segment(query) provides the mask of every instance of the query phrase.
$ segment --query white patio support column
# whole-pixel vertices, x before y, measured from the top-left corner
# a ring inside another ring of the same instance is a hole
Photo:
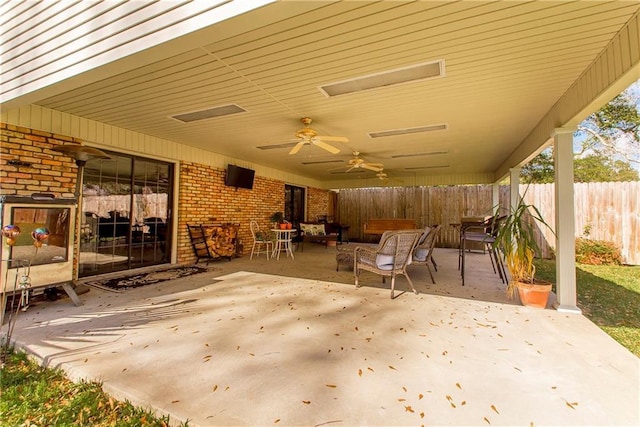
[[[513,168],[509,170],[510,172],[510,210],[513,211],[517,206],[520,198],[519,191],[519,182],[521,167]]]
[[[553,132],[554,144],[555,198],[556,265],[556,284],[557,302],[554,307],[559,311],[579,314],[581,311],[577,306],[575,251],[575,218],[574,195],[573,152],[573,137],[574,129],[566,128],[557,128]]]
[[[496,182],[492,184],[492,208],[494,212],[500,208],[499,204],[500,202],[499,198],[499,194],[500,184]]]

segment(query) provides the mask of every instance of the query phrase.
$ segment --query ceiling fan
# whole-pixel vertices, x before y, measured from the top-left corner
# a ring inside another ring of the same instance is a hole
[[[312,119],[308,117],[305,117],[300,120],[304,124],[304,128],[298,130],[295,134],[299,141],[291,150],[288,154],[296,154],[304,145],[313,144],[333,154],[340,153],[339,149],[327,143],[327,142],[338,142],[347,143],[348,141],[347,137],[323,136],[318,135],[316,131],[310,127]]]
[[[360,153],[357,151],[353,151],[353,155],[354,157],[347,162],[347,168],[343,173],[358,172],[357,169],[364,169],[376,172],[382,172],[384,167],[383,163],[371,163],[366,161],[360,157]],[[343,169],[344,167],[343,165],[342,167],[334,169],[335,170]]]
[[[383,169],[383,163],[371,163],[366,161],[360,157],[360,153],[357,151],[353,152],[354,157],[347,162],[350,167],[347,171],[348,172],[353,169],[357,169],[360,168],[370,170],[376,172],[381,172]]]
[[[383,181],[389,180],[388,179],[388,174],[382,170],[380,170],[380,171],[376,173],[376,177]]]

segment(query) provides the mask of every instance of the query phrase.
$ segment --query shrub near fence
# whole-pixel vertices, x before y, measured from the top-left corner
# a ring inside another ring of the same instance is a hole
[[[435,224],[442,225],[437,247],[457,247],[459,236],[458,224],[461,217],[490,215],[492,211],[492,185],[471,186],[344,189],[339,192],[337,206],[337,218],[341,223],[350,225],[349,235],[353,240],[366,241],[363,232],[363,225],[369,218],[407,218],[416,220],[419,227]],[[616,182],[612,183],[578,183],[574,185],[576,237],[585,237],[584,232],[588,229],[590,239],[610,241],[620,248],[623,264],[640,265],[640,182]],[[555,205],[554,184],[520,185],[520,193],[525,195],[525,201],[536,206],[551,227],[555,228]],[[552,232],[541,230],[537,238],[542,250],[542,257],[552,257],[555,238]],[[505,210],[509,204],[509,186],[501,186],[499,193],[500,206]]]

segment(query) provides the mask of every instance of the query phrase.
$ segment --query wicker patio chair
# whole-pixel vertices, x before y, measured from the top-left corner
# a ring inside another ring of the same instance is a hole
[[[359,288],[359,275],[362,270],[366,270],[382,276],[383,283],[385,283],[385,277],[391,277],[391,298],[394,299],[395,279],[397,275],[404,275],[407,279],[412,290],[416,294],[418,294],[409,276],[406,271],[406,268],[411,259],[413,250],[419,239],[423,230],[403,230],[401,231],[385,231],[381,238],[380,242],[376,248],[356,247],[354,251],[354,268],[355,286]]]
[[[423,239],[418,243],[413,251],[411,264],[416,265],[425,265],[427,269],[433,284],[436,283],[429,264],[433,265],[435,270],[437,271],[437,267],[435,262],[433,259],[433,253],[438,235],[441,229],[441,225],[435,225],[430,227]]]

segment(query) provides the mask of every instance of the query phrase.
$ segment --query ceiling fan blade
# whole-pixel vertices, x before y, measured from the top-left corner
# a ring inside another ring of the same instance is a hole
[[[313,138],[312,143],[319,147],[324,149],[327,151],[331,152],[332,154],[336,154],[340,152],[341,151],[337,148],[332,146],[322,141]]]
[[[372,171],[379,172],[383,170],[382,164],[376,164],[364,163],[359,166],[362,168],[367,169]]]
[[[307,142],[303,140],[299,142],[291,149],[292,150],[288,153],[291,155],[296,154],[306,143]]]
[[[365,171],[358,169],[350,168],[350,169],[343,171],[331,171],[330,174],[357,174],[364,173]]]
[[[324,141],[333,142],[338,142],[347,143],[349,142],[348,138],[344,137],[330,136],[319,136],[319,135],[314,138],[316,138]]]

